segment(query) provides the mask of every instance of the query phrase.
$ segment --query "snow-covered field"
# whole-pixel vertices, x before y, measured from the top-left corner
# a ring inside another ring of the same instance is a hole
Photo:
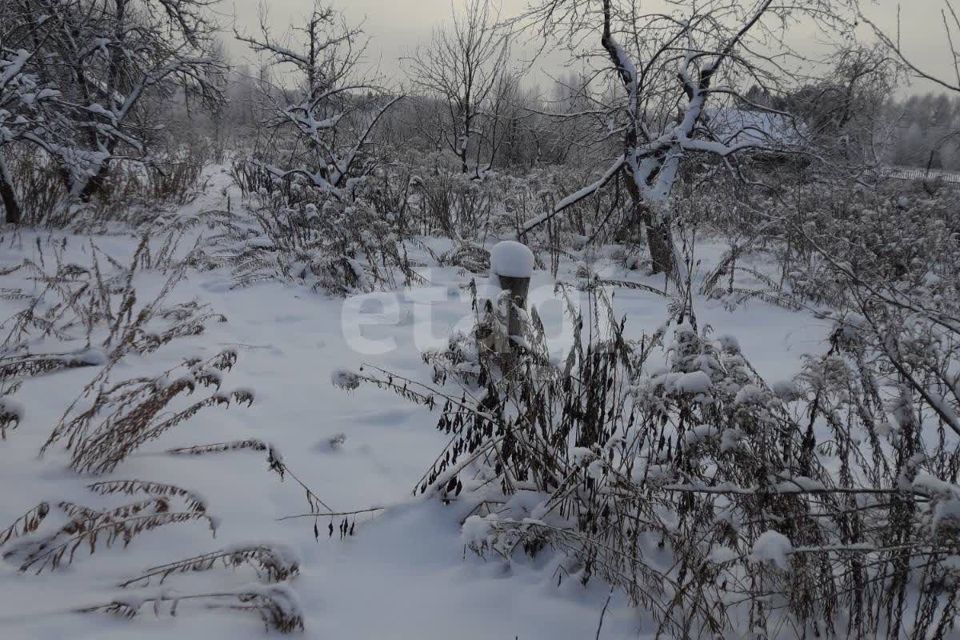
[[[348,392],[330,383],[337,371],[368,363],[414,378],[428,381],[431,369],[420,358],[420,349],[445,337],[472,312],[466,287],[471,276],[456,268],[427,267],[421,270],[430,286],[378,297],[382,304],[329,297],[293,283],[269,282],[236,290],[229,271],[189,271],[167,302],[198,300],[227,317],[226,323],[209,322],[204,335],[180,338],[149,355],[125,358],[113,372],[112,380],[157,374],[191,355],[206,359],[227,348],[238,352],[238,364],[223,377],[223,390],[249,388],[256,395],[252,406],[211,407],[144,445],[103,478],[83,477],[68,468],[69,455],[57,443],[41,458],[37,454],[66,409],[98,371],[92,366],[29,378],[13,398],[25,410],[21,424],[0,445],[0,528],[42,501],[105,505],[112,499],[91,494],[83,485],[103,479],[134,479],[173,483],[202,495],[217,524],[215,537],[203,521],[168,525],[90,555],[81,545],[70,565],[36,575],[11,559],[0,564],[0,638],[259,638],[264,629],[255,613],[216,609],[184,599],[173,618],[164,606],[159,617],[146,610],[134,620],[72,612],[78,608],[157,593],[186,594],[231,590],[257,580],[248,567],[172,575],[160,586],[118,588],[118,583],[156,565],[235,545],[260,542],[287,548],[299,558],[300,572],[288,585],[304,612],[305,638],[485,639],[593,639],[610,591],[601,583],[558,582],[551,560],[482,560],[466,549],[460,535],[461,509],[412,496],[412,489],[445,442],[428,410],[366,385]],[[716,301],[697,301],[700,323],[737,337],[746,356],[769,381],[788,378],[798,371],[802,354],[822,351],[827,326],[809,315],[750,301],[731,313]],[[243,451],[201,456],[170,456],[165,449],[256,438],[271,443],[298,477],[337,512],[390,505],[384,512],[358,516],[353,536],[328,535],[325,518],[315,539],[312,518],[280,520],[308,510],[301,487],[268,471],[265,452]],[[628,336],[653,331],[665,319],[667,299],[640,289],[617,289],[614,299],[618,312],[626,315]],[[89,265],[91,242],[124,265],[138,240],[123,234],[93,237],[63,236],[65,260]],[[635,638],[644,634],[644,615],[614,595],[604,616],[599,638]],[[0,267],[40,259],[38,246],[49,247],[49,233],[4,233]],[[206,193],[178,214],[187,217],[240,200],[225,174],[215,167]],[[139,273],[136,283],[144,301],[165,281],[162,273]],[[73,351],[87,347],[47,339],[35,351]],[[40,286],[18,273],[5,277],[4,288]],[[22,299],[2,299],[0,319],[21,309]],[[536,271],[532,288],[552,289],[550,273]],[[574,264],[562,264],[559,277],[573,282]],[[699,256],[709,264],[712,248],[703,245]]]

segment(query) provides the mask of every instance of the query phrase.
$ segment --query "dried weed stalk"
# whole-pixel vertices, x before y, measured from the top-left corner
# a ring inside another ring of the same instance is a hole
[[[42,448],[42,452],[58,441],[65,440],[67,449],[71,452],[71,467],[78,471],[98,474],[111,471],[130,454],[146,442],[158,438],[166,431],[186,421],[205,408],[213,406],[229,406],[234,403],[253,404],[252,391],[242,389],[226,392],[220,391],[223,372],[233,367],[237,358],[236,351],[226,350],[205,361],[193,358],[157,377],[138,377],[111,385],[107,378],[109,368],[86,387],[80,397],[67,410]],[[182,408],[175,408],[175,400],[205,388],[213,388],[212,392]]]
[[[240,545],[149,568],[139,576],[121,582],[119,586],[126,588],[132,586],[148,586],[155,580],[161,585],[170,575],[209,571],[218,565],[228,568],[236,568],[242,565],[253,567],[259,580],[266,583],[279,583],[296,577],[299,573],[299,562],[294,558],[289,550],[274,545],[254,544],[252,545]]]
[[[152,595],[130,596],[116,599],[108,603],[80,609],[82,613],[105,613],[129,619],[138,615],[148,605],[158,617],[165,611],[168,615],[175,616],[181,603],[198,602],[208,609],[224,609],[242,611],[253,611],[259,615],[267,631],[276,631],[283,633],[302,631],[304,627],[302,611],[295,593],[286,585],[266,585],[254,584],[243,588],[216,592],[182,595],[175,595],[162,591]]]
[[[16,544],[4,553],[4,557],[18,561],[20,571],[33,571],[37,574],[71,564],[79,550],[92,555],[101,547],[126,546],[138,535],[170,524],[204,520],[215,533],[216,520],[208,514],[206,504],[192,492],[173,485],[137,480],[118,480],[87,485],[91,491],[101,495],[121,494],[147,496],[136,501],[113,507],[101,509],[66,501],[57,502],[52,508],[45,502],[34,507],[0,535],[0,545],[16,540]],[[50,532],[39,533],[40,525],[46,520],[52,509],[66,519],[64,523],[55,525]]]

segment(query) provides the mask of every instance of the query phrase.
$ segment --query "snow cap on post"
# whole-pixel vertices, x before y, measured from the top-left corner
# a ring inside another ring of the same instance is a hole
[[[535,261],[532,251],[525,245],[519,242],[510,240],[497,243],[491,251],[491,271],[499,276],[503,276],[515,278],[531,278]]]
[[[501,241],[492,248],[491,255],[491,273],[503,291],[509,292],[511,299],[508,315],[508,332],[511,337],[518,338],[522,336],[523,323],[519,309],[526,308],[526,302],[535,259],[531,250],[522,243],[514,241]]]

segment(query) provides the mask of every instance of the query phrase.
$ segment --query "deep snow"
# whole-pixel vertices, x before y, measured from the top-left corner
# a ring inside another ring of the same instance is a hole
[[[552,560],[482,560],[464,549],[458,507],[412,499],[411,490],[444,442],[427,410],[367,386],[348,392],[330,383],[333,375],[366,362],[418,379],[430,379],[418,350],[428,343],[434,347],[470,315],[469,276],[452,267],[423,269],[434,294],[417,291],[398,292],[388,314],[385,303],[333,299],[298,285],[275,282],[233,290],[229,272],[191,272],[170,297],[174,301],[198,299],[229,318],[225,324],[210,324],[204,336],[181,339],[151,355],[123,363],[114,375],[156,374],[188,355],[211,355],[228,346],[239,350],[238,366],[224,376],[224,388],[248,387],[256,393],[252,408],[209,409],[145,446],[107,477],[170,481],[203,495],[220,522],[215,540],[202,524],[171,525],[136,537],[129,546],[78,555],[71,567],[37,576],[17,573],[16,564],[0,563],[0,636],[7,640],[23,638],[260,638],[265,633],[256,615],[182,607],[176,618],[146,612],[131,622],[69,610],[108,601],[120,591],[114,584],[150,566],[249,541],[288,545],[301,558],[301,575],[290,584],[304,607],[307,638],[482,639],[593,639],[609,590],[602,584],[557,583]],[[28,380],[12,399],[25,410],[23,422],[0,445],[0,529],[42,500],[90,502],[84,479],[66,468],[65,453],[57,448],[41,459],[36,454],[64,410],[96,371],[82,368]],[[737,337],[746,356],[772,382],[795,374],[802,353],[820,351],[827,326],[809,316],[753,301],[730,313],[719,302],[698,301],[700,323]],[[311,520],[277,520],[307,510],[300,488],[268,472],[263,453],[241,452],[199,457],[174,457],[161,454],[165,448],[258,437],[275,445],[290,468],[336,510],[397,504],[383,514],[360,517],[355,537],[314,539]],[[619,289],[614,298],[618,311],[627,315],[628,336],[652,331],[665,320],[667,299],[642,290]],[[217,569],[205,574],[173,576],[164,586],[185,593],[239,586],[254,579],[249,570]],[[644,633],[643,617],[615,595],[605,616],[601,638],[635,638]],[[178,214],[186,217],[240,198],[226,175],[215,167],[207,193]],[[36,233],[27,231],[14,244],[5,230],[0,265],[37,257]],[[92,238],[99,247],[122,262],[137,242],[127,234]],[[86,238],[68,237],[67,254],[83,264],[89,260]],[[396,347],[358,354],[352,334]],[[559,324],[559,304],[542,302],[546,325]],[[550,274],[536,270],[531,286],[553,290]],[[147,273],[137,279],[145,290],[159,286],[163,276]],[[17,310],[18,300],[0,300],[0,320]],[[563,264],[559,278],[573,282],[574,264]],[[78,348],[47,342],[36,350]],[[14,276],[7,276],[5,287],[28,285]],[[431,318],[432,328],[424,331],[422,319]],[[708,246],[701,257],[708,263],[712,254]]]

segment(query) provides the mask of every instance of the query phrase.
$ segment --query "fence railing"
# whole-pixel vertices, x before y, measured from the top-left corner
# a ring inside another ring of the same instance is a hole
[[[889,179],[912,180],[937,180],[950,183],[956,183],[960,184],[960,173],[950,171],[934,169],[927,170],[919,168],[909,167],[890,166],[885,168],[885,174]]]

